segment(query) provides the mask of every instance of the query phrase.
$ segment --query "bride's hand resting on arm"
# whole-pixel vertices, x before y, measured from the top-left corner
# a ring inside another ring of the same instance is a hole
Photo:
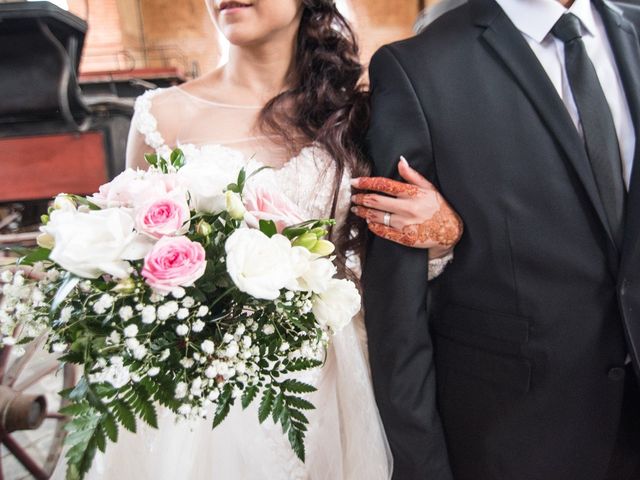
[[[352,198],[354,205],[352,209],[356,215],[367,220],[369,229],[376,235],[401,244],[417,248],[429,249],[430,260],[447,256],[458,242],[463,232],[463,224],[460,218],[432,184],[416,171],[414,171],[402,156],[398,166],[399,174],[407,183],[381,177],[361,177],[352,180],[353,188],[367,193],[356,193]]]

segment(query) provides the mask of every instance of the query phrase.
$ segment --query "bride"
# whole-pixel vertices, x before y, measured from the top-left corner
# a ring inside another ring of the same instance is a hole
[[[363,229],[350,212],[351,178],[367,173],[368,165],[358,146],[368,121],[367,94],[360,85],[362,69],[352,31],[331,0],[207,0],[212,19],[231,44],[229,62],[218,70],[178,87],[150,91],[138,98],[129,138],[127,166],[145,168],[143,153],[156,151],[167,154],[176,145],[183,150],[188,161],[211,158],[232,162],[251,162],[273,168],[261,171],[258,181],[272,181],[311,218],[336,217],[338,224],[333,237],[344,265],[347,251],[356,251],[360,237],[352,233]],[[160,413],[159,430],[141,427],[135,435],[121,430],[119,442],[97,457],[88,478],[109,479],[331,480],[383,480],[391,477],[392,460],[373,395],[367,361],[362,318],[358,317],[344,330],[332,338],[325,365],[315,371],[301,373],[304,381],[313,383],[318,390],[308,398],[317,408],[309,413],[310,427],[306,438],[307,462],[298,461],[279,425],[258,423],[255,405],[244,411],[237,407],[220,426],[212,431],[210,421],[175,422],[170,412]],[[438,193],[403,162],[399,172],[423,194],[385,204],[397,223],[418,223],[402,211],[421,210],[427,220],[442,201]],[[417,246],[429,248],[439,256],[446,254],[448,249],[428,239]],[[369,217],[372,223],[381,212],[357,207],[355,213]],[[396,208],[402,202],[413,202],[414,209]],[[357,272],[355,254],[348,264]],[[367,197],[375,205],[376,195]]]

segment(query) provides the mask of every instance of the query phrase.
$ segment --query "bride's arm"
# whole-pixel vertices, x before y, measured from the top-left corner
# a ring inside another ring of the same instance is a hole
[[[132,121],[127,140],[126,155],[126,167],[136,169],[147,169],[149,165],[145,160],[144,155],[147,153],[152,153],[155,151],[145,143],[145,138],[137,129],[134,115],[134,119]]]

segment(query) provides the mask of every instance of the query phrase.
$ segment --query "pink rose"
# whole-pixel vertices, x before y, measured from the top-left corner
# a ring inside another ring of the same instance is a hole
[[[155,171],[147,171],[127,169],[110,182],[99,187],[99,191],[89,198],[91,201],[102,208],[119,207],[137,207],[151,197],[153,197],[171,192],[177,186],[177,179],[175,174],[165,174]]]
[[[170,236],[181,235],[187,232],[189,227],[190,213],[188,204],[185,195],[179,193],[174,195],[166,195],[150,200],[137,209],[135,217],[137,231],[153,238],[158,239],[164,236]]]
[[[162,237],[145,257],[144,264],[141,274],[150,286],[161,292],[168,292],[177,287],[186,287],[191,285],[205,273],[206,264],[205,251],[201,244],[194,242],[183,236],[177,237]]]
[[[305,219],[303,213],[298,206],[282,193],[273,189],[268,189],[262,186],[249,186],[243,194],[243,199],[246,207],[245,220],[248,225],[253,228],[258,228],[260,219],[267,221],[271,220],[275,222],[278,233],[288,226],[303,222]]]

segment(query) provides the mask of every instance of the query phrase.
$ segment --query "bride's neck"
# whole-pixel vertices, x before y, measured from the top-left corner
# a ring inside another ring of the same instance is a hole
[[[289,74],[295,49],[295,42],[289,41],[273,41],[259,46],[245,47],[232,46],[230,50],[229,61],[224,70],[224,79],[232,85],[245,89],[263,104],[287,88]]]

